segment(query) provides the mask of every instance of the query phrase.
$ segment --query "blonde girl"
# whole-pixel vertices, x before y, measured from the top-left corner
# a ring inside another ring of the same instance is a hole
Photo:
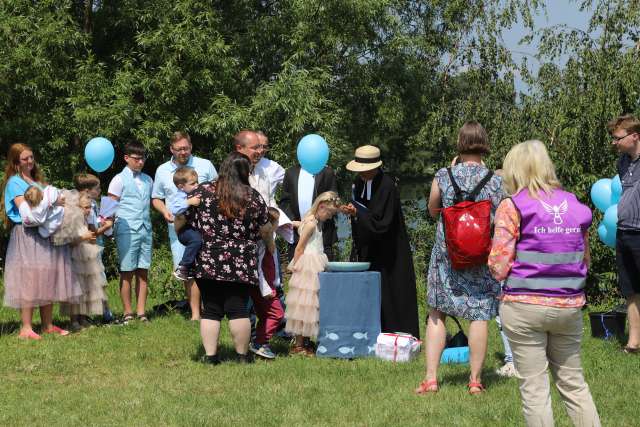
[[[304,216],[299,227],[299,241],[295,249],[294,257],[288,268],[293,273],[289,283],[289,289],[286,299],[286,321],[285,331],[295,336],[295,343],[292,350],[292,354],[313,355],[313,348],[304,348],[304,337],[316,338],[318,333],[319,319],[319,282],[318,273],[323,271],[328,261],[323,249],[322,223],[332,218],[337,213],[339,200],[337,193],[329,191],[317,196],[312,206]]]
[[[71,246],[72,269],[81,284],[82,294],[79,304],[61,304],[61,312],[71,315],[71,330],[77,331],[90,325],[85,316],[103,314],[103,305],[107,298],[103,288],[107,285],[102,262],[99,256],[101,249],[96,243],[95,234],[88,229],[88,221],[92,213],[92,200],[87,193],[79,193],[75,190],[66,193],[67,204],[66,213],[68,218],[75,218],[69,222],[65,221],[65,225],[59,233],[64,233],[64,229],[68,228],[67,236],[76,236]]]

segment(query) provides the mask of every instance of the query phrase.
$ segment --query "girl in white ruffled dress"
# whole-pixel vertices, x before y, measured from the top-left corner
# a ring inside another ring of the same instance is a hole
[[[323,240],[321,224],[335,215],[338,209],[339,199],[337,193],[329,191],[317,196],[312,206],[303,218],[299,226],[298,231],[300,237],[294,253],[294,258],[287,268],[293,273],[289,282],[289,288],[286,298],[286,322],[285,331],[295,336],[295,343],[291,353],[296,354],[313,355],[313,350],[304,347],[304,337],[317,338],[319,326],[319,280],[318,273],[323,271],[328,261],[323,249]]]
[[[71,318],[71,329],[76,331],[89,324],[85,316],[103,315],[103,305],[107,298],[104,289],[106,285],[106,278],[104,272],[104,267],[99,256],[101,249],[95,242],[95,235],[92,239],[75,238],[71,245],[72,270],[80,283],[83,292],[79,304],[61,304],[61,312],[69,314]],[[61,229],[53,236],[54,244],[56,239],[63,239],[90,234],[87,221],[92,212],[91,198],[85,193],[79,193],[75,191],[69,191],[65,204],[65,217]]]

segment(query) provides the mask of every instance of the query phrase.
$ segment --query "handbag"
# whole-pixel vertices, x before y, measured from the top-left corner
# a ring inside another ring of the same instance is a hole
[[[455,335],[451,336],[447,335],[446,345],[445,348],[462,347],[468,347],[468,339],[464,332],[462,327],[460,323],[456,317],[450,316],[454,320],[457,325],[459,330]]]

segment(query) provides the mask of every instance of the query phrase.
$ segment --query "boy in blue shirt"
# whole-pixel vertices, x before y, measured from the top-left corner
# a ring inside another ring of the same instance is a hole
[[[148,290],[147,285],[148,270],[150,266],[152,246],[152,231],[149,208],[153,181],[150,177],[142,172],[146,157],[144,146],[138,143],[130,143],[125,146],[124,155],[126,166],[122,171],[112,179],[108,189],[109,196],[119,202],[114,225],[114,235],[119,260],[120,280],[120,295],[123,303],[124,313],[124,323],[134,319],[134,315],[131,304],[131,287],[134,275],[136,279],[136,293],[137,299],[136,313],[139,320],[144,321],[148,320],[145,314],[145,307]]]
[[[184,215],[191,206],[199,206],[201,200],[197,197],[190,197],[187,195],[198,187],[198,175],[194,168],[186,167],[181,167],[174,172],[173,181],[178,190],[174,197],[169,204],[169,210],[175,216],[174,224],[179,242],[184,245],[185,249],[181,260],[178,266],[174,272],[174,276],[181,281],[185,281],[191,279],[190,271],[202,244],[202,238],[199,232],[188,225]]]

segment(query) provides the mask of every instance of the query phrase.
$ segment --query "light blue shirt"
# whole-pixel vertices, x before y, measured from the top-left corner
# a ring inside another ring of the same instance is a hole
[[[116,235],[136,232],[145,226],[147,231],[151,231],[150,206],[150,197],[152,185],[152,178],[143,173],[134,173],[130,168],[125,166],[123,170],[119,175],[123,185],[123,189],[121,193],[114,226],[114,232]],[[135,181],[138,177],[143,183],[142,188],[139,188]]]
[[[175,172],[181,165],[176,164],[172,159],[156,168],[155,180],[151,197],[155,199],[164,199],[165,204],[170,210],[178,190],[173,181],[173,176]],[[195,169],[198,175],[198,183],[216,180],[218,175],[215,168],[212,163],[208,160],[193,156],[191,156],[186,165]],[[182,258],[185,247],[179,241],[172,223],[167,223],[168,233],[174,266],[176,268]]]
[[[157,168],[155,175],[154,183],[151,197],[154,199],[164,199],[167,206],[170,205],[178,190],[173,181],[173,176],[175,172],[181,165],[174,163],[173,158]],[[216,180],[218,175],[216,169],[210,161],[199,157],[191,156],[185,166],[194,168],[198,175],[198,183],[201,183]]]
[[[15,205],[14,199],[19,196],[23,196],[30,185],[18,175],[12,175],[9,179],[4,190],[5,211],[8,218],[15,224],[21,224],[22,220],[19,211],[18,206]]]
[[[184,213],[189,207],[187,203],[187,193],[181,190],[178,190],[173,197],[168,205],[169,211],[174,215],[179,215]]]

